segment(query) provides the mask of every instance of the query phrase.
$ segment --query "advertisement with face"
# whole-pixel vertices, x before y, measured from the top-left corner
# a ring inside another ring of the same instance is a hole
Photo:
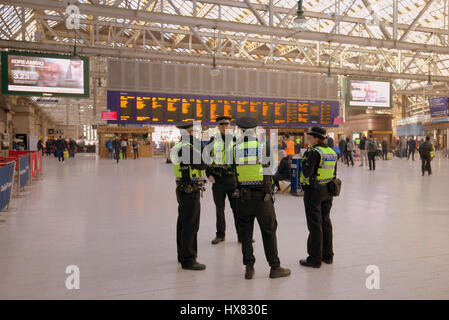
[[[8,54],[7,59],[8,80],[7,87],[9,92],[41,93],[82,95],[85,93],[84,68],[85,59],[73,60],[66,58],[47,57],[43,55],[22,55]]]

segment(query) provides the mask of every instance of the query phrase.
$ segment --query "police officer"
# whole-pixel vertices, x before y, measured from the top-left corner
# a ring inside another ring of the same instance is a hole
[[[332,205],[333,198],[328,188],[328,184],[336,175],[337,156],[333,149],[329,148],[325,142],[326,136],[326,130],[320,127],[313,127],[308,134],[308,144],[312,147],[307,150],[301,163],[301,172],[300,179],[304,193],[304,202],[309,235],[307,243],[307,249],[309,256],[304,260],[300,260],[300,265],[307,267],[320,268],[322,261],[330,265],[333,261],[332,224],[330,218],[330,212]]]
[[[199,229],[200,215],[200,194],[204,191],[205,175],[205,170],[207,166],[203,163],[201,156],[201,142],[193,137],[193,123],[191,122],[178,126],[181,130],[182,134],[182,140],[171,150],[171,158],[177,183],[176,193],[178,204],[177,237],[177,246],[178,260],[181,264],[183,269],[196,270],[204,270],[206,266],[197,262],[197,233]]]
[[[255,128],[258,124],[257,120],[249,117],[243,117],[236,120],[237,126],[245,131],[245,135],[237,140],[234,153],[236,189],[235,195],[240,235],[242,242],[243,263],[246,267],[245,279],[252,279],[254,275],[254,268],[255,258],[253,254],[253,248],[252,241],[254,222],[256,217],[261,230],[266,258],[271,268],[270,274],[270,278],[276,278],[290,276],[290,269],[285,269],[280,267],[280,261],[278,257],[276,232],[277,226],[276,216],[274,206],[272,174],[268,174],[264,175],[263,163],[267,162],[265,157],[269,152],[269,144],[261,145],[257,139],[255,132]],[[257,151],[262,148],[262,152]]]
[[[234,175],[232,163],[233,159],[233,150],[235,141],[235,137],[230,132],[231,124],[231,117],[222,116],[215,119],[218,124],[219,134],[211,139],[209,145],[211,145],[212,164],[206,170],[206,174],[209,180],[212,184],[213,197],[216,208],[216,237],[212,240],[212,244],[215,245],[225,240],[225,231],[226,227],[225,216],[225,201],[227,196],[234,216],[234,221],[238,236],[239,232],[235,207],[235,200],[233,196],[235,190],[234,179]],[[240,237],[237,241],[241,242]]]

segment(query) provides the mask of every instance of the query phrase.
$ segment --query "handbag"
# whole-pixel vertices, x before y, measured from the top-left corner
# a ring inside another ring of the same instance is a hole
[[[69,156],[69,155],[68,151],[64,151],[63,154],[63,156],[66,160]]]
[[[333,178],[328,184],[329,191],[332,196],[338,196],[340,195],[342,182],[339,178]]]

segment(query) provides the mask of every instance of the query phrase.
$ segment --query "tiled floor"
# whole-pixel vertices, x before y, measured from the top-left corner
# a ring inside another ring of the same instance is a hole
[[[226,242],[216,246],[209,244],[215,233],[215,215],[210,186],[202,200],[201,224],[198,236],[199,261],[208,265],[203,272],[182,271],[176,260],[175,231],[177,211],[171,167],[160,158],[122,161],[118,166],[115,162],[82,155],[61,165],[52,157],[44,160],[44,178],[33,183],[25,198],[15,199],[11,211],[1,214],[6,223],[0,225],[0,299],[215,299],[449,299],[449,159],[436,159],[433,163],[434,175],[421,177],[419,161],[396,160],[379,162],[375,173],[359,167],[350,168],[339,166],[339,173],[344,183],[341,197],[335,200],[332,212],[335,234],[335,263],[317,270],[304,269],[298,265],[299,258],[305,257],[307,232],[302,199],[286,195],[279,195],[275,204],[277,213],[279,253],[283,265],[292,269],[292,277],[270,281],[259,229],[255,228],[256,277],[250,281],[244,280],[241,252],[233,228],[232,215],[227,208],[228,233]],[[380,269],[380,290],[368,290],[365,285],[368,276],[365,272],[367,265],[377,265]],[[80,269],[80,290],[66,290],[67,265],[77,265]]]

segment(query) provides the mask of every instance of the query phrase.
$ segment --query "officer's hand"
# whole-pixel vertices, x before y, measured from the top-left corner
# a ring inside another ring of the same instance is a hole
[[[210,183],[214,184],[215,182],[215,180],[213,176],[209,176],[208,179]]]

